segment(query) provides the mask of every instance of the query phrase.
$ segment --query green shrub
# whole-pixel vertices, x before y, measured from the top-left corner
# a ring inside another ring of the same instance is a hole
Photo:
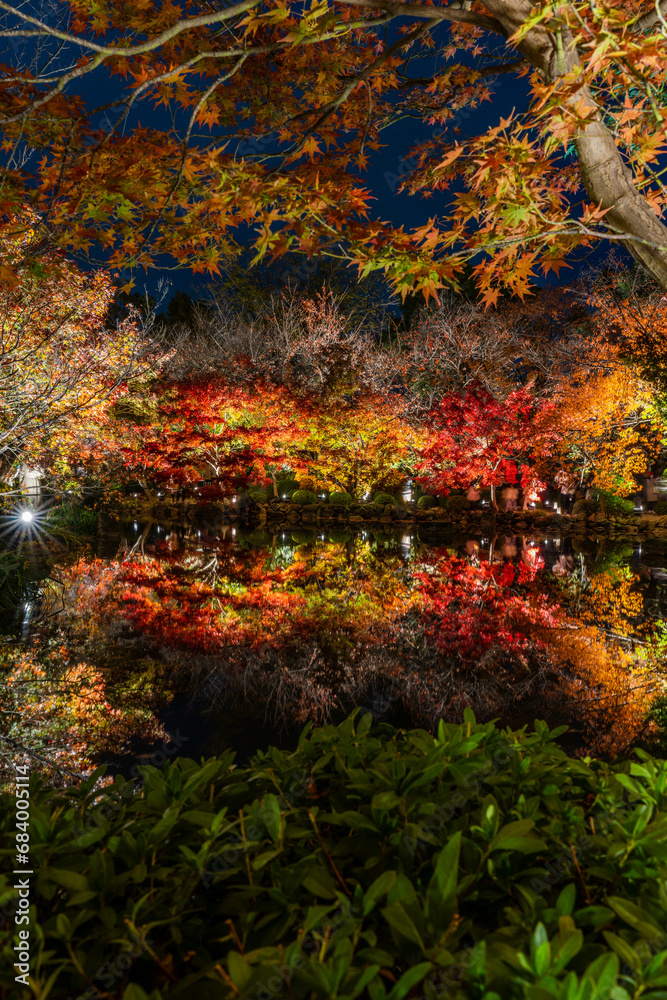
[[[315,530],[297,529],[291,532],[291,537],[294,542],[302,544],[311,542],[315,537]]]
[[[348,492],[331,492],[329,495],[329,503],[342,506],[348,506],[353,502],[353,498]]]
[[[385,724],[372,728],[371,715],[304,733],[296,750],[258,752],[249,765],[234,767],[232,751],[201,764],[185,759],[166,760],[163,767],[140,767],[141,788],[119,776],[105,789],[93,788],[99,772],[72,788],[46,788],[36,774],[30,778],[31,941],[39,941],[39,962],[30,962],[32,993],[62,1000],[98,987],[123,1000],[169,1000],[191,995],[207,1000],[237,998],[399,1000],[410,997],[495,1000],[628,1000],[632,996],[662,997],[667,965],[665,946],[667,855],[663,847],[667,813],[664,797],[667,763],[640,752],[641,765],[569,759],[543,722],[518,732],[477,724],[468,710],[463,725],[440,723],[436,739],[423,730],[397,730]],[[15,797],[0,797],[1,882],[6,907],[17,900]],[[0,985],[7,998],[24,994],[15,985],[16,924],[6,919],[0,930]]]
[[[241,548],[255,548],[270,549],[273,539],[273,534],[264,528],[259,528],[247,533],[239,533],[238,538],[238,542]]]
[[[247,495],[251,497],[255,502],[263,504],[267,499],[267,489],[261,486],[258,485],[252,486],[247,490]]]
[[[90,536],[95,535],[97,530],[98,516],[97,512],[71,503],[63,503],[49,511],[44,521],[45,528],[55,534],[69,534]]]
[[[308,490],[300,489],[294,492],[291,497],[292,502],[304,504],[316,503],[318,500],[316,494]]]
[[[633,515],[634,505],[632,501],[596,487],[593,492],[592,502],[596,511],[601,511],[608,516],[613,516],[621,517]]]
[[[435,496],[429,495],[423,495],[418,499],[417,504],[418,507],[427,509],[431,508],[438,507],[438,500]]]
[[[654,505],[654,510],[656,514],[663,515],[667,514],[667,501],[659,501]]]
[[[387,493],[379,492],[374,495],[373,500],[374,503],[380,505],[397,505],[397,501],[395,497]]]
[[[469,510],[471,506],[471,502],[463,495],[455,494],[449,496],[446,501],[446,509],[459,512],[462,511]]]
[[[278,484],[278,497],[281,499],[290,499],[299,487],[295,481],[287,481]]]

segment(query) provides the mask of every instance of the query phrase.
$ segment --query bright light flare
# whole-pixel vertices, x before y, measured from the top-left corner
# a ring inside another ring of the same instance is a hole
[[[32,512],[26,510],[21,513],[21,520],[25,523],[29,523],[33,521],[34,516]]]

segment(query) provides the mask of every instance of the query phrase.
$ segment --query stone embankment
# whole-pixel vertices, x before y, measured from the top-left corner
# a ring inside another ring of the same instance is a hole
[[[667,537],[667,517],[644,513],[621,517],[608,516],[602,513],[563,515],[541,508],[522,510],[511,513],[495,512],[491,508],[474,511],[448,511],[439,507],[424,509],[415,504],[379,505],[371,502],[353,503],[345,507],[324,502],[301,504],[275,499],[262,505],[244,499],[236,504],[227,499],[202,502],[192,499],[179,502],[167,501],[139,501],[123,507],[123,512],[138,518],[169,522],[206,522],[210,525],[235,522],[239,520],[277,530],[288,528],[345,525],[353,526],[374,523],[399,526],[413,524],[428,527],[449,526],[469,531],[496,529],[517,535],[529,531],[547,535],[567,533],[605,535],[613,538],[652,537]]]

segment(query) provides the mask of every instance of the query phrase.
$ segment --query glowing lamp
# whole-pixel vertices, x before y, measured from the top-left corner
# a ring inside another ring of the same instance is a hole
[[[21,516],[21,520],[26,523],[32,522],[33,518],[33,513],[27,510],[22,512]]]

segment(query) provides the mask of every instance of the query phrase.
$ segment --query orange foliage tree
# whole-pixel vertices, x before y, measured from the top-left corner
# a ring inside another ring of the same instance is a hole
[[[216,272],[238,224],[256,223],[256,253],[327,252],[345,256],[363,272],[383,269],[397,288],[433,294],[472,261],[487,303],[495,301],[502,286],[524,295],[536,271],[559,270],[572,250],[601,241],[622,240],[663,287],[667,287],[667,228],[660,217],[666,203],[660,173],[667,126],[663,110],[667,39],[665,11],[648,0],[608,3],[501,0],[421,4],[381,0],[318,0],[308,7],[283,0],[241,0],[211,11],[187,0],[148,10],[143,2],[68,0],[58,27],[33,15],[20,3],[4,3],[2,32],[23,40],[8,58],[0,86],[0,111],[7,176],[1,207],[8,213],[29,196],[43,218],[43,239],[93,259],[97,253],[113,266],[155,265],[163,253],[196,271]],[[413,115],[432,128],[431,136],[412,151],[404,190],[438,195],[437,211],[425,225],[408,231],[369,217],[371,196],[358,177],[380,145],[384,129]],[[463,138],[456,126],[456,114],[492,98],[492,78],[507,73],[527,97],[527,109],[498,121],[482,133]],[[106,73],[104,107],[85,101],[74,89],[82,84],[92,93],[100,73]],[[155,108],[165,109],[165,127],[148,123]],[[35,69],[33,45],[46,54],[43,69]],[[31,180],[21,164],[38,152]],[[384,30],[404,18],[389,40]]]
[[[554,449],[554,457],[579,480],[588,472],[593,472],[592,484],[623,497],[637,490],[636,477],[646,473],[662,449],[666,434],[665,422],[660,412],[655,387],[642,378],[638,365],[624,365],[617,360],[610,370],[578,378],[575,372],[563,377],[558,388],[557,404],[553,412],[553,426],[559,430],[560,444]]]

